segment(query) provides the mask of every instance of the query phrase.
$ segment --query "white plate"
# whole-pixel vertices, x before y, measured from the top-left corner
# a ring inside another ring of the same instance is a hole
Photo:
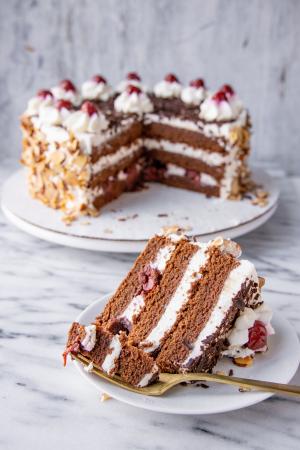
[[[211,383],[209,389],[193,386],[177,387],[160,397],[149,397],[131,392],[115,386],[91,373],[87,373],[79,362],[73,361],[82,376],[98,390],[106,393],[118,400],[140,408],[161,412],[176,414],[206,414],[217,413],[239,409],[259,402],[271,396],[271,393],[239,392],[237,388],[218,384]],[[276,312],[272,321],[276,334],[269,338],[269,349],[267,353],[256,356],[253,366],[248,368],[241,368],[234,365],[228,358],[224,358],[216,365],[216,370],[228,371],[233,368],[234,375],[246,378],[251,378],[282,383],[288,383],[296,372],[300,361],[300,348],[297,334],[286,319]],[[76,320],[84,325],[89,324],[102,310],[111,293],[94,302],[79,315]]]
[[[264,171],[254,168],[253,173],[257,182],[263,184],[264,188],[270,193],[269,203],[266,207],[253,206],[249,200],[236,202],[214,198],[209,199],[199,193],[170,187],[154,183],[149,183],[149,188],[138,192],[126,193],[119,198],[103,208],[100,216],[96,218],[80,218],[70,226],[66,226],[61,219],[62,213],[47,207],[30,197],[26,186],[25,171],[21,170],[13,174],[4,185],[2,199],[2,208],[6,216],[17,226],[23,230],[40,238],[64,245],[91,250],[117,252],[138,252],[142,250],[149,238],[160,231],[163,226],[177,225],[187,230],[186,234],[206,240],[211,239],[221,234],[225,237],[232,238],[239,236],[251,231],[266,222],[276,210],[279,191],[275,180]]]

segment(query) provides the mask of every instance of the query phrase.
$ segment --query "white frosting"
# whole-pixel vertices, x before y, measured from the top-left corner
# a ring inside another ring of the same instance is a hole
[[[156,269],[160,272],[163,273],[165,269],[167,263],[171,257],[173,252],[175,249],[175,244],[171,244],[160,248],[154,260],[155,261],[150,262],[150,267],[154,269]]]
[[[198,148],[196,150],[195,148],[183,143],[175,143],[164,139],[160,140],[153,139],[149,138],[145,138],[144,143],[145,147],[150,150],[153,149],[159,149],[167,152],[174,153],[193,158],[200,160],[211,166],[219,166],[227,161],[228,157],[220,153],[214,152],[209,152],[206,150]]]
[[[40,124],[43,125],[43,124],[48,125],[60,125],[68,118],[71,113],[67,108],[63,108],[59,110],[59,109],[52,105],[46,106],[45,107],[44,105],[40,107],[39,112],[39,116]]]
[[[113,90],[111,86],[106,83],[101,82],[99,83],[93,80],[88,80],[82,84],[82,96],[84,99],[93,100],[98,100],[107,101],[113,94]]]
[[[148,373],[144,375],[137,385],[137,387],[144,387],[148,385],[152,378],[154,374],[156,374],[159,370],[157,365],[155,363],[152,368],[151,372]]]
[[[60,126],[46,125],[41,124],[39,117],[33,117],[32,121],[35,127],[41,131],[45,136],[46,141],[49,143],[57,142],[58,143],[62,143],[67,141],[71,138],[67,130]]]
[[[84,350],[90,352],[94,347],[96,343],[96,326],[94,325],[84,326],[85,331],[85,335],[80,344]]]
[[[94,174],[100,172],[105,169],[109,167],[130,156],[139,151],[142,145],[142,140],[138,138],[131,145],[127,146],[122,146],[115,152],[101,157],[94,163],[92,167],[92,171]]]
[[[205,89],[203,87],[197,88],[192,86],[188,86],[184,88],[183,87],[181,94],[181,98],[184,103],[194,105],[200,105],[200,103],[204,100],[206,93]]]
[[[73,105],[79,105],[81,101],[81,97],[79,93],[75,90],[76,91],[70,90],[66,90],[64,89],[60,86],[56,86],[51,89],[52,93],[56,100],[57,99],[61,99],[70,101]]]
[[[204,173],[201,173],[200,176],[200,184],[204,186],[216,186],[218,185],[218,181],[212,176],[208,174]]]
[[[114,370],[116,363],[116,361],[119,357],[122,349],[120,341],[118,335],[114,335],[112,339],[111,340],[108,351],[111,351],[106,356],[103,362],[101,367],[104,372],[108,374],[110,374]]]
[[[53,97],[49,95],[44,98],[40,97],[41,96],[36,96],[30,99],[28,103],[27,108],[24,114],[28,116],[33,116],[38,115],[41,107],[45,107],[48,106],[53,105]]]
[[[202,353],[205,346],[205,340],[214,333],[215,333],[222,323],[232,305],[232,301],[241,288],[241,285],[247,280],[252,280],[258,284],[258,277],[254,265],[250,262],[246,260],[241,260],[239,266],[231,271],[225,282],[216,304],[212,312],[208,321],[198,336],[193,345],[193,349],[192,349],[183,363],[183,367],[187,365],[190,359],[198,358]]]
[[[144,299],[143,295],[139,294],[139,295],[133,297],[127,307],[124,311],[120,316],[121,318],[125,318],[126,319],[131,323],[134,316],[138,316],[144,306]]]
[[[126,113],[133,113],[140,114],[150,112],[153,110],[153,105],[148,95],[143,92],[137,93],[129,93],[125,90],[115,99],[114,104],[116,111]]]
[[[182,88],[181,84],[177,82],[169,82],[165,80],[162,80],[154,86],[154,92],[157,97],[168,98],[180,97],[181,94]]]
[[[248,343],[249,336],[249,330],[254,324],[256,320],[262,322],[266,326],[267,334],[268,336],[274,334],[274,330],[271,325],[272,314],[272,310],[268,306],[263,303],[263,304],[254,309],[248,307],[243,310],[240,315],[235,322],[234,326],[231,331],[227,338],[229,342],[229,346],[223,353],[224,356],[235,357],[243,357],[252,355],[256,352],[250,348],[241,348]],[[255,351],[264,351],[266,349],[264,348]]]
[[[174,164],[168,163],[167,166],[167,170],[166,172],[168,176],[173,176],[171,175],[178,176],[185,176],[187,170],[182,167],[178,166]]]
[[[151,352],[160,346],[160,341],[163,337],[172,327],[176,321],[177,315],[180,310],[189,298],[189,292],[193,283],[201,278],[200,269],[204,267],[209,256],[206,252],[207,248],[207,244],[195,244],[198,248],[195,254],[193,255],[177,288],[170,300],[158,322],[147,337],[142,343],[148,345],[143,349],[147,352]]]
[[[106,130],[108,126],[108,122],[104,115],[100,112],[92,114],[92,116],[83,111],[79,110],[70,114],[64,122],[65,127],[70,130],[74,132],[85,133],[99,133],[104,130]]]
[[[210,96],[200,105],[200,118],[201,118],[207,121],[221,121],[232,120],[237,118],[241,112],[243,108],[242,104],[235,94],[228,100],[217,101]]]

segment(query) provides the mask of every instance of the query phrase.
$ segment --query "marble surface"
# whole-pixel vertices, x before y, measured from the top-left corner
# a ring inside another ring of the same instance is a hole
[[[300,68],[300,2],[296,0],[254,0],[250,1],[228,0],[157,0],[153,1],[123,0],[94,0],[76,1],[0,0],[0,119],[1,151],[7,155],[19,155],[20,134],[16,132],[18,125],[18,117],[25,108],[26,102],[38,89],[50,87],[63,78],[70,78],[79,83],[100,71],[113,83],[117,83],[127,71],[138,70],[150,86],[170,71],[175,72],[185,84],[196,76],[203,76],[212,90],[226,82],[232,84],[250,110],[255,133],[253,137],[255,161],[271,161],[283,167],[287,173],[300,175],[300,155],[299,148],[300,130],[298,117],[300,90],[299,76]]]
[[[114,255],[97,253],[66,248],[36,239],[9,225],[1,213],[0,220],[0,347],[1,406],[0,411],[0,447],[6,450],[41,448],[48,450],[68,448],[75,450],[83,448],[122,449],[154,449],[158,450],[192,448],[221,449],[299,449],[300,430],[299,423],[299,401],[293,399],[274,397],[262,403],[239,411],[209,416],[174,416],[139,410],[113,400],[100,403],[100,394],[83,380],[71,364],[65,370],[62,366],[61,355],[69,323],[94,299],[114,289],[132,263],[134,257],[126,254]],[[300,253],[299,222],[300,178],[282,179],[282,194],[278,210],[268,224],[237,240],[244,247],[244,255],[255,263],[260,274],[268,279],[264,290],[267,301],[289,319],[300,335]],[[4,162],[0,169],[0,176],[3,181],[14,169],[15,164]],[[300,384],[300,370],[292,382]]]

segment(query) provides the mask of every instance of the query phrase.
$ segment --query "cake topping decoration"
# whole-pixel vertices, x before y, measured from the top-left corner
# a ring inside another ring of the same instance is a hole
[[[208,97],[200,106],[200,118],[201,118],[207,121],[223,121],[236,119],[239,115],[243,109],[243,105],[236,95],[234,91],[230,85],[225,84],[214,94]]]
[[[59,85],[52,88],[51,91],[54,97],[59,100],[61,99],[64,100],[69,100],[72,104],[77,105],[80,103],[80,96],[75,86],[71,80],[65,79],[60,82]]]
[[[59,111],[63,109],[71,110],[73,107],[72,103],[70,101],[66,100],[58,100],[55,104],[56,107]]]
[[[43,90],[38,91],[35,97],[31,98],[28,103],[27,108],[25,112],[25,115],[30,116],[34,116],[39,114],[40,107],[43,106],[48,106],[53,104],[54,98],[52,92],[48,90]]]
[[[42,99],[47,99],[45,98],[50,97],[52,99],[53,99],[53,95],[51,91],[49,90],[43,90],[43,89],[38,91],[37,96],[38,97]]]
[[[141,77],[135,72],[129,72],[126,76],[125,80],[121,81],[117,86],[116,90],[118,91],[116,92],[122,93],[128,86],[129,85],[133,85],[138,87],[143,91],[147,91],[147,89],[142,83]]]
[[[109,85],[104,77],[100,75],[95,75],[90,79],[83,83],[81,88],[82,94],[82,98],[90,100],[96,100],[107,101],[113,94],[113,88]]]
[[[82,104],[81,108],[81,112],[82,111],[86,113],[91,117],[93,114],[97,114],[98,112],[97,108],[95,106],[92,102],[88,101],[86,101]]]
[[[166,74],[165,78],[154,86],[154,92],[157,97],[166,98],[173,98],[180,97],[182,87],[178,79],[174,74],[171,73],[167,75]]]
[[[150,112],[154,109],[151,101],[147,94],[141,90],[138,86],[129,84],[123,92],[115,99],[114,106],[116,111],[126,113],[133,113],[140,114]]]
[[[140,82],[141,82],[141,77],[135,72],[129,72],[126,77],[126,79],[131,81],[134,80]]]
[[[66,127],[74,132],[83,133],[98,133],[108,128],[108,122],[104,114],[99,111],[93,103],[89,101],[85,101],[82,105],[80,110],[72,113],[69,116],[64,123]]]
[[[204,83],[203,79],[199,78],[194,80],[193,80],[188,84],[190,85],[186,87],[182,90],[181,97],[182,101],[187,104],[194,105],[200,105],[200,104],[204,99],[206,95],[205,83]]]
[[[62,80],[59,84],[59,88],[60,87],[65,91],[69,91],[76,92],[76,88],[74,84],[69,80],[68,79],[64,79],[66,80]]]

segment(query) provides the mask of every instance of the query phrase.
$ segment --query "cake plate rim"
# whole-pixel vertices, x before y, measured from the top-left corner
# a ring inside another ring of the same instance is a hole
[[[104,392],[113,398],[126,404],[136,407],[157,412],[172,414],[197,415],[223,413],[240,409],[259,403],[275,395],[271,393],[249,392],[238,392],[236,388],[222,385],[218,385],[218,390],[223,389],[224,393],[215,395],[211,394],[216,385],[212,385],[209,389],[200,389],[193,386],[175,388],[162,397],[150,397],[130,392],[109,383],[93,374],[86,372],[81,364],[74,360],[73,364],[83,378],[100,392]],[[279,311],[275,311],[272,321],[275,331],[275,335],[271,336],[270,349],[266,354],[257,355],[252,368],[240,368],[234,365],[226,358],[221,359],[228,367],[234,369],[234,375],[246,378],[253,371],[253,367],[258,366],[261,372],[263,363],[272,363],[269,372],[270,378],[264,373],[263,380],[289,383],[297,371],[300,363],[300,343],[296,332],[290,323]],[[102,309],[112,293],[103,296],[94,301],[81,312],[75,320],[84,325],[89,324]],[[284,361],[284,366],[281,371],[279,378],[273,379],[274,365],[281,367]],[[275,337],[279,342],[279,358],[271,344]],[[185,399],[185,389],[194,390],[193,394],[188,396],[192,401]],[[286,350],[285,362],[282,357]],[[177,395],[180,390],[183,395]],[[289,355],[294,354],[293,360]],[[258,375],[259,380],[262,375]],[[197,397],[196,402],[193,400]]]

